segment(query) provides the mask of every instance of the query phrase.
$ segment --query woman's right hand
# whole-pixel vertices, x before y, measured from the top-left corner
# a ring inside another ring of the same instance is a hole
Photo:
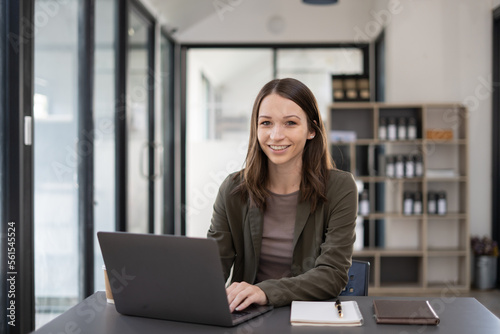
[[[266,305],[268,302],[266,294],[258,287],[250,284],[246,282],[233,282],[226,290],[231,312],[243,310],[253,303],[261,305]]]

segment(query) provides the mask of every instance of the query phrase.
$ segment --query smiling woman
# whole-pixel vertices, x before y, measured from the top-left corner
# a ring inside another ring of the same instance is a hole
[[[277,189],[274,180],[289,190],[294,183],[297,191],[300,184],[304,200],[312,200],[314,210],[316,204],[323,194],[328,172],[334,165],[327,148],[326,133],[316,100],[310,89],[301,82],[295,79],[289,79],[272,80],[262,88],[254,103],[251,120],[250,140],[244,173],[245,183],[251,199],[258,207],[265,206],[265,200],[268,195],[268,190],[286,194],[286,189]],[[282,153],[290,153],[281,159],[276,159],[279,151],[268,149],[268,144],[279,145],[294,143]],[[295,170],[285,170],[281,167],[292,166],[292,162],[281,166],[277,169],[279,163],[287,160],[296,161]],[[284,124],[288,128],[289,139],[279,138],[285,133],[280,130]],[[274,129],[267,139],[261,136],[266,128]],[[260,116],[264,117],[269,123],[260,121]],[[272,127],[272,116],[276,124]],[[277,118],[288,118],[284,122]],[[265,144],[263,140],[268,140]],[[287,180],[282,179],[287,176]]]
[[[292,300],[324,300],[338,295],[347,282],[347,271],[350,266],[355,236],[354,230],[357,208],[357,190],[352,174],[334,169],[326,143],[325,129],[313,93],[297,79],[273,79],[261,89],[254,103],[251,119],[250,137],[245,169],[228,176],[221,186],[215,204],[208,236],[217,240],[226,280],[233,267],[232,284],[226,289],[231,311],[244,309],[252,303],[279,306],[290,304]]]
[[[306,114],[296,103],[277,94],[272,94],[263,99],[261,105],[258,120],[258,139],[261,149],[264,151],[270,162],[269,166],[272,172],[281,175],[279,171],[287,170],[299,176],[302,166],[302,154],[307,140],[314,138],[315,131],[309,127]],[[274,189],[272,184],[269,190],[278,193],[282,192],[282,189]],[[298,189],[299,184],[295,184]]]

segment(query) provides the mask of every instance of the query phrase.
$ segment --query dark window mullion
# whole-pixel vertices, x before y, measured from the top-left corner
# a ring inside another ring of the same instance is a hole
[[[162,72],[160,76],[162,80],[162,110],[163,132],[162,136],[164,148],[162,157],[164,166],[163,173],[163,233],[168,234],[175,234],[175,215],[174,211],[175,203],[174,197],[175,191],[175,179],[174,170],[175,166],[174,133],[174,110],[175,106],[173,90],[174,84],[174,43],[170,40],[165,32],[162,32],[161,37],[165,42],[167,46],[167,50],[168,55],[161,53],[162,58],[161,63],[164,63],[166,56],[168,61],[167,68],[161,67]]]
[[[79,296],[81,300],[94,293],[94,190],[94,157],[93,98],[94,48],[94,19],[95,5],[94,0],[79,0],[78,49],[78,144],[77,148],[78,156],[78,195],[79,235],[80,273]]]
[[[116,39],[116,47],[115,54],[116,66],[115,89],[115,169],[116,173],[115,180],[115,226],[117,231],[127,231],[127,133],[126,112],[127,62],[128,26],[128,1],[116,1],[117,20],[115,29]]]
[[[32,139],[33,133],[34,65],[34,32],[31,26],[26,26],[25,22],[33,22],[34,18],[34,0],[25,0],[19,1],[21,8],[21,22],[20,35],[25,37],[24,45],[20,54],[20,94],[21,98],[20,105],[20,113],[23,118],[29,117],[31,126],[25,127],[25,120],[21,118],[21,138],[22,180],[21,185],[22,191],[21,204],[21,218],[23,222],[22,246],[21,255],[24,262],[21,266],[23,274],[21,277],[21,285],[24,290],[21,296],[20,319],[25,319],[19,329],[19,333],[21,333],[35,329],[35,295],[34,264],[34,155]],[[29,133],[24,133],[24,131],[29,131]]]
[[[33,30],[24,22],[33,22],[34,5],[32,0],[6,0],[0,4],[2,26],[0,30],[0,37],[2,41],[0,61],[2,74],[0,75],[1,103],[0,110],[1,120],[2,156],[0,169],[2,194],[1,199],[1,225],[2,238],[0,244],[2,248],[0,288],[1,292],[0,333],[26,333],[33,330],[35,313],[34,292],[33,191],[33,155],[31,143],[25,140],[24,133],[25,116],[32,117],[33,93]],[[28,135],[32,135],[32,129],[27,127]]]
[[[148,61],[148,110],[148,122],[149,160],[149,182],[148,189],[149,187],[148,206],[148,229],[149,233],[154,233],[155,190],[155,178],[156,173],[155,168],[155,111],[155,69],[155,22],[150,22],[149,30]]]
[[[7,228],[6,199],[7,195],[6,183],[7,179],[6,174],[7,149],[6,145],[7,129],[7,88],[8,84],[6,72],[7,34],[6,24],[0,24],[0,173],[1,177],[0,182],[0,224],[2,236],[7,236]],[[8,277],[7,274],[7,256],[4,255],[7,253],[7,237],[1,237],[0,240],[0,291],[3,291],[0,294],[0,315],[2,319],[7,319],[7,306],[9,302],[7,293],[2,293],[7,290]],[[0,2],[0,22],[4,23],[8,15],[6,2]],[[7,333],[8,329],[8,322],[4,320],[0,324],[0,332]]]
[[[179,87],[180,97],[179,133],[180,137],[179,156],[180,183],[179,187],[180,209],[180,235],[186,235],[186,181],[186,129],[187,107],[187,47],[182,47],[180,50],[179,62],[180,68],[180,83]]]
[[[492,114],[492,176],[493,180],[492,189],[492,203],[498,203],[500,200],[500,87],[498,84],[500,81],[500,7],[497,7],[493,13],[493,54],[492,59],[493,83]],[[492,236],[494,240],[500,241],[500,207],[497,205],[492,205]],[[500,258],[497,263],[497,287],[500,287]]]

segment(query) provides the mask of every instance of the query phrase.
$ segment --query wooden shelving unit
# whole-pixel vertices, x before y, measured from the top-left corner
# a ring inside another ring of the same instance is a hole
[[[363,242],[354,253],[354,258],[371,261],[370,291],[374,293],[407,293],[438,292],[444,289],[468,290],[470,285],[470,263],[468,195],[469,170],[468,165],[468,118],[466,106],[458,104],[397,104],[353,102],[349,103],[335,103],[330,105],[327,120],[330,148],[338,168],[349,171],[354,175],[359,187],[369,193],[369,213],[358,216],[358,225],[363,227],[362,234]],[[416,120],[416,138],[391,140],[379,137],[379,128],[382,118],[403,118]],[[423,173],[417,176],[388,177],[385,170],[387,156],[402,156],[410,160],[416,155],[421,157]],[[428,192],[445,192],[447,208],[445,214],[429,214]],[[421,193],[422,212],[418,214],[404,212],[404,193]],[[427,138],[427,130],[447,131],[448,139]]]

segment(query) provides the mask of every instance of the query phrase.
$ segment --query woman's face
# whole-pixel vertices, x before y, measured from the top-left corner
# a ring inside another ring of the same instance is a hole
[[[270,163],[279,166],[297,167],[301,169],[302,155],[307,140],[313,138],[315,134],[314,130],[309,130],[308,126],[307,115],[297,104],[290,100],[282,97],[276,94],[270,94],[261,101],[258,117],[257,133],[259,145],[268,158]]]

